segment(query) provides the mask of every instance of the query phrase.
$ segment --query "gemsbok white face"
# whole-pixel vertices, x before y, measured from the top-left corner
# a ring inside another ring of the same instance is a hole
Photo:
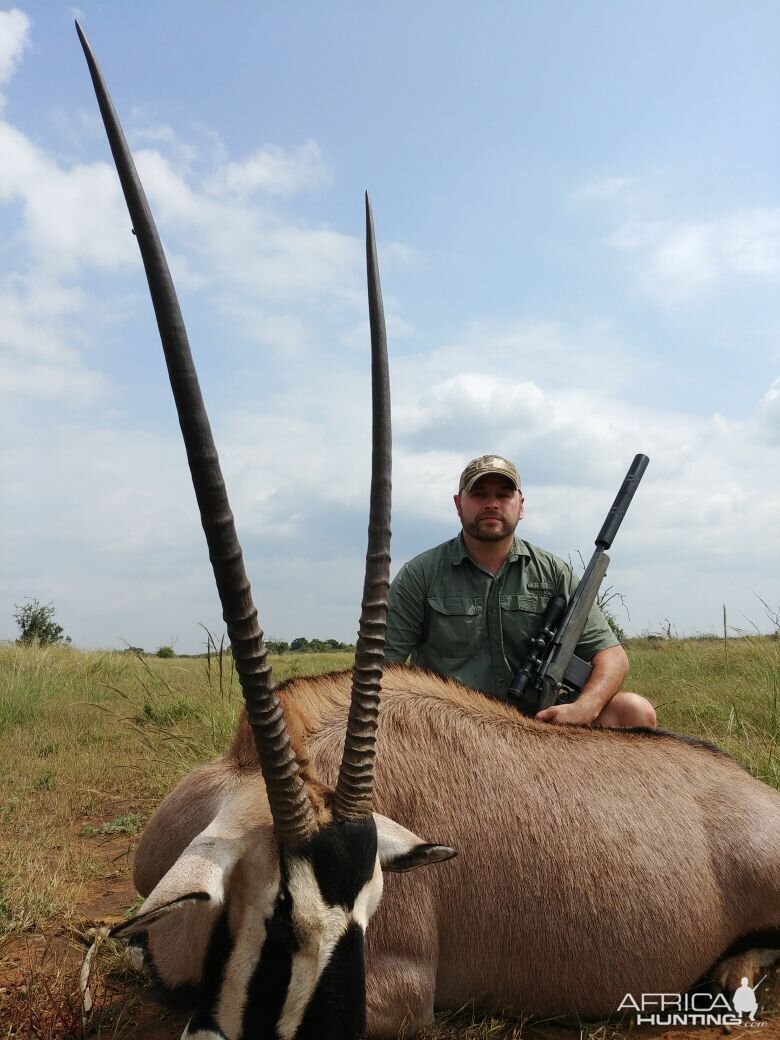
[[[382,869],[402,870],[452,857],[453,848],[428,844],[390,820],[372,814],[373,763],[385,632],[389,570],[391,433],[386,341],[371,210],[366,196],[366,234],[372,354],[373,452],[368,550],[347,737],[335,791],[313,794],[302,775],[273,686],[265,647],[174,288],[157,232],[114,108],[86,38],[77,26],[146,271],[206,538],[267,797],[260,799],[257,784],[236,784],[226,792],[211,824],[196,837],[157,885],[132,921],[115,929],[114,935],[142,938],[149,968],[169,998],[184,1000],[198,1009],[184,1035],[192,1040],[268,1038],[272,1040],[352,1040],[365,1035],[364,932],[382,893]]]
[[[364,934],[382,893],[382,869],[403,870],[450,857],[452,849],[424,844],[413,834],[381,815],[322,826],[305,844],[279,853],[270,822],[251,825],[257,817],[257,784],[251,784],[229,797],[213,823],[192,842],[131,921],[114,929],[114,936],[141,938],[147,968],[159,986],[161,997],[171,1003],[199,1008],[185,1032],[186,1038],[239,1037],[320,1038],[361,1037],[365,1029]]]

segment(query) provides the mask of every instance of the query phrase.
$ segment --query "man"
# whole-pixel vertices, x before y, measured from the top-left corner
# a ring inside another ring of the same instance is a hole
[[[491,454],[473,460],[464,468],[454,502],[462,527],[460,535],[416,557],[403,566],[391,585],[385,658],[389,661],[405,661],[411,654],[411,663],[457,679],[502,700],[512,678],[527,656],[541,616],[550,598],[560,592],[569,600],[577,582],[568,566],[555,556],[515,537],[515,529],[525,512],[518,470],[509,460]],[[623,727],[656,725],[654,708],[644,697],[620,689],[629,669],[627,656],[599,609],[594,604],[575,653],[591,664],[593,673],[577,698],[568,703],[560,702],[538,713],[535,718],[548,722]]]

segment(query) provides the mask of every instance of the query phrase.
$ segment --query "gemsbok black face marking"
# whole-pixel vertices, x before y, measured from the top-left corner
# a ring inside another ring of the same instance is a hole
[[[371,817],[361,821],[337,823],[323,828],[295,852],[281,855],[281,883],[271,918],[267,921],[265,945],[250,984],[250,995],[243,1021],[243,1036],[271,1036],[274,1025],[281,1037],[362,1037],[365,1031],[364,976],[364,933],[382,894],[382,876],[378,858],[376,825]]]
[[[130,922],[114,930],[117,936],[144,935],[149,967],[170,997],[194,997],[198,1009],[183,1036],[192,1040],[325,1037],[358,1038],[365,1034],[364,932],[382,894],[381,860],[390,869],[403,869],[455,855],[448,847],[424,845],[415,835],[372,814],[373,763],[386,622],[389,568],[391,437],[386,340],[371,209],[366,195],[366,238],[372,355],[373,445],[368,549],[348,729],[329,822],[318,819],[298,765],[275,692],[228,499],[171,277],[154,222],[109,94],[85,36],[76,24],[144,263],[207,543],[267,796],[267,805],[245,804],[242,790],[226,796],[210,825],[192,841]]]

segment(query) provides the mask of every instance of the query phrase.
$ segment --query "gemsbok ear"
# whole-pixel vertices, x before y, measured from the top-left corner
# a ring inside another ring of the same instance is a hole
[[[111,938],[127,939],[147,931],[154,925],[167,917],[171,913],[185,908],[195,903],[206,902],[210,900],[210,896],[206,892],[194,891],[186,894],[177,899],[145,912],[141,910],[126,922],[116,926],[109,933]]]
[[[415,834],[394,821],[377,813],[373,813],[377,831],[379,860],[383,870],[390,872],[402,872],[418,867],[447,860],[457,855],[456,850],[448,846],[426,843]]]
[[[240,861],[252,858],[251,843],[257,844],[257,828],[250,828],[242,834],[236,833],[236,797],[227,800],[213,822],[190,843],[131,919],[112,930],[112,937],[127,938],[144,933],[148,965],[165,988],[171,990],[200,985],[203,981],[205,956],[215,927],[222,916],[225,905],[225,893]]]

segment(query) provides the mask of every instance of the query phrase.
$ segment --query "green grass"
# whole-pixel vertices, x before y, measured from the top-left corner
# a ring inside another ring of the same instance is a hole
[[[143,824],[141,813],[127,813],[113,820],[105,821],[99,825],[83,824],[80,830],[81,834],[87,836],[125,834],[133,836],[139,833]]]
[[[0,942],[24,935],[56,936],[85,927],[96,892],[127,875],[130,854],[138,833],[162,797],[194,766],[223,752],[232,734],[242,702],[230,656],[213,654],[209,659],[161,659],[124,653],[86,653],[67,647],[26,647],[0,646]],[[754,774],[780,788],[780,639],[756,636],[736,639],[639,639],[628,644],[632,667],[629,685],[655,703],[662,727],[707,738],[727,750]],[[498,1040],[520,1036],[520,1023],[467,1013],[444,1018],[423,1034],[425,1040]],[[272,657],[276,680],[350,667],[350,652]]]
[[[667,729],[705,738],[722,747],[755,775],[776,788],[780,788],[780,640],[774,636],[751,636],[727,641],[713,638],[660,640],[642,639],[628,643],[631,665],[630,686],[656,704],[660,725]]]
[[[119,835],[132,839],[167,791],[194,766],[223,752],[235,728],[243,698],[229,656],[182,660],[139,657],[126,653],[87,653],[69,647],[0,646],[0,940],[9,933],[65,924],[79,917],[73,906],[82,886],[92,878],[96,868],[89,845],[78,838]],[[351,666],[350,653],[271,658],[278,681],[292,674],[314,674]]]

